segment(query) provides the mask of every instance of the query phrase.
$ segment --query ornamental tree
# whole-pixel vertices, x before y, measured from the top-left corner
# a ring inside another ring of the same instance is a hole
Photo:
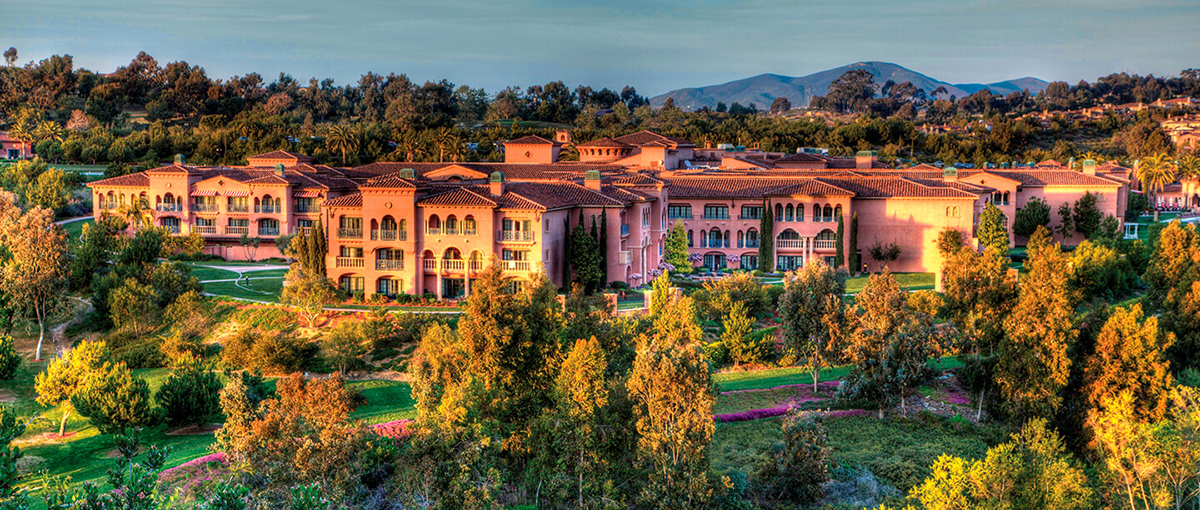
[[[784,281],[784,292],[779,299],[778,310],[782,319],[784,349],[787,354],[796,356],[803,361],[803,365],[811,374],[815,392],[818,387],[821,369],[829,365],[829,358],[836,355],[835,343],[843,331],[845,305],[842,296],[845,292],[845,274],[835,270],[823,262],[819,261],[806,266]]]
[[[1090,408],[1096,409],[1123,392],[1130,392],[1134,398],[1131,411],[1133,417],[1144,422],[1156,422],[1166,415],[1172,381],[1165,353],[1172,343],[1172,337],[1159,331],[1157,317],[1144,318],[1140,303],[1128,308],[1116,308],[1104,325],[1096,340],[1095,352],[1084,361],[1084,391]]]
[[[0,245],[7,247],[10,257],[0,268],[0,285],[6,298],[19,305],[13,311],[31,316],[39,323],[39,338],[35,353],[35,360],[40,360],[42,347],[45,339],[45,324],[53,310],[64,299],[68,276],[66,237],[61,228],[54,224],[54,212],[43,208],[33,208],[21,214],[9,196],[0,197]]]
[[[147,426],[156,422],[157,416],[151,407],[151,393],[147,382],[143,378],[133,376],[123,361],[115,364],[106,363],[86,381],[82,388],[71,396],[71,403],[81,415],[89,418],[95,427],[105,434],[117,434],[127,429]]]
[[[693,269],[691,263],[688,258],[688,248],[687,233],[683,223],[677,220],[665,240],[664,255],[664,259],[673,266],[675,267],[675,271],[685,274],[691,273]]]
[[[35,389],[37,393],[37,401],[40,405],[48,407],[63,404],[63,413],[60,423],[59,436],[65,434],[65,424],[68,417],[74,409],[71,402],[73,396],[104,368],[110,355],[107,345],[103,342],[95,342],[83,341],[63,356],[52,361],[46,371],[37,375],[35,379]]]
[[[218,420],[221,416],[220,395],[222,385],[216,373],[209,371],[198,361],[194,360],[176,368],[155,395],[155,399],[163,410],[167,423],[174,426],[194,425],[198,428]]]
[[[1015,235],[1028,238],[1035,232],[1038,226],[1049,227],[1051,211],[1050,207],[1045,200],[1038,197],[1032,197],[1025,203],[1024,207],[1016,212],[1012,228]]]
[[[1007,250],[1009,247],[1009,241],[1008,234],[1003,213],[994,203],[989,203],[979,217],[979,225],[977,231],[977,236],[982,245],[993,247],[999,250]]]

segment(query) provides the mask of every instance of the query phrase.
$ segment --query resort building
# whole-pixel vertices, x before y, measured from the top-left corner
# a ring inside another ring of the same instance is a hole
[[[678,222],[686,230],[693,264],[711,269],[760,267],[759,244],[773,243],[775,266],[786,272],[816,260],[836,262],[838,221],[842,219],[848,239],[850,218],[857,214],[859,258],[870,271],[884,265],[871,257],[871,248],[898,246],[900,256],[886,265],[894,271],[938,272],[942,262],[933,241],[944,228],[958,229],[972,244],[979,215],[989,202],[1001,208],[1010,227],[1017,210],[1034,197],[1047,200],[1052,209],[1092,192],[1104,214],[1123,217],[1131,170],[1086,162],[1080,171],[1049,162],[1036,168],[964,170],[923,165],[902,169],[888,168],[869,150],[845,159],[807,151],[790,155],[696,148],[694,143],[648,131],[574,144],[568,131],[559,131],[553,140],[531,135],[504,143],[505,163],[376,163],[348,169],[314,165],[309,157],[281,151],[250,157],[247,167],[194,167],[182,161],[144,172],[92,182],[96,215],[127,213],[133,203],[151,209],[155,223],[181,235],[196,231],[206,238],[206,252],[230,259],[249,258],[243,237],[261,240],[253,258],[280,256],[273,239],[321,223],[328,240],[327,275],[345,290],[367,294],[434,294],[443,299],[469,295],[473,277],[495,257],[517,283],[542,269],[560,287],[567,271],[566,237],[581,221],[590,232],[593,222],[606,238],[606,279],[635,285],[647,282],[661,267],[667,233]],[[573,145],[581,161],[559,162],[564,148]],[[760,232],[763,214],[773,215],[772,232]]]

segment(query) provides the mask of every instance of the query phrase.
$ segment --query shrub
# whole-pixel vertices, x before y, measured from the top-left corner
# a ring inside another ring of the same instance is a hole
[[[232,319],[248,328],[260,328],[278,331],[292,331],[299,325],[294,313],[286,309],[276,308],[253,308],[239,311]]]
[[[786,498],[807,504],[821,500],[824,495],[822,485],[830,480],[831,452],[827,432],[820,417],[816,413],[791,409],[782,423],[784,442],[776,444],[772,449],[772,455],[767,464],[761,467],[755,477],[770,496]]]
[[[157,421],[157,415],[151,410],[149,385],[141,377],[134,377],[123,362],[115,365],[106,365],[105,369],[89,381],[84,388],[72,395],[71,403],[80,414],[91,419],[93,425],[103,434],[117,434],[125,429],[151,425]]]
[[[21,364],[22,359],[18,352],[16,351],[13,338],[8,335],[0,334],[0,380],[12,380]]]
[[[728,350],[722,342],[718,341],[704,346],[704,351],[706,358],[710,360],[715,366],[719,367],[728,363],[729,359],[729,355]]]
[[[696,292],[693,296],[700,311],[707,318],[713,319],[720,318],[731,309],[734,303],[743,303],[747,308],[749,315],[753,316],[770,309],[771,305],[768,290],[754,278],[745,274],[722,278],[713,282],[705,283],[702,291]]]
[[[195,425],[199,427],[219,419],[221,413],[219,394],[222,386],[217,375],[205,369],[198,362],[185,363],[181,368],[174,370],[167,380],[155,395],[157,402],[164,412],[166,421],[173,426]]]
[[[312,362],[319,350],[316,345],[293,337],[284,332],[259,329],[243,329],[230,338],[223,351],[222,358],[225,365],[230,368],[241,368],[258,372],[271,373],[286,373],[302,370]]]

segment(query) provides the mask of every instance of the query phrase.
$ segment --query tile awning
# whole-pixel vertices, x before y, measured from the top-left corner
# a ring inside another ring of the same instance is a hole
[[[246,197],[250,195],[250,191],[240,191],[235,190],[231,191],[226,191],[224,196],[233,197]]]
[[[191,192],[191,196],[197,196],[201,197],[206,196],[218,196],[218,192],[215,190],[194,190]]]
[[[320,191],[298,191],[293,194],[293,198],[320,198]]]

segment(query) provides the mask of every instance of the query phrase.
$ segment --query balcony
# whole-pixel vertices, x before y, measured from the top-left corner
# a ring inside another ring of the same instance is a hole
[[[442,266],[443,270],[447,271],[458,272],[463,272],[465,269],[465,261],[460,259],[458,260],[442,260]]]
[[[395,271],[404,269],[404,259],[376,259],[376,270],[383,271]]]
[[[822,250],[831,250],[836,249],[836,240],[815,240],[815,249]]]
[[[534,241],[534,233],[531,231],[517,231],[503,230],[499,232],[499,240],[502,242],[530,242]]]
[[[284,212],[282,207],[268,206],[254,206],[255,213],[271,214],[280,213]]]
[[[239,236],[244,234],[247,235],[249,234],[249,226],[226,226],[225,229],[225,235],[237,235]]]
[[[445,229],[445,235],[452,236],[460,235],[459,234],[459,229],[455,228],[449,228]]]
[[[338,228],[338,239],[362,239],[363,235],[362,229],[346,228]]]
[[[442,235],[442,229],[440,228],[427,228],[426,231],[426,235],[431,236],[435,236]]]
[[[502,269],[506,271],[527,272],[531,271],[532,263],[528,261],[521,261],[505,260],[503,261],[499,261]]]
[[[193,227],[193,230],[201,234],[217,234],[217,227],[209,225],[199,225]]]
[[[232,213],[249,213],[249,205],[245,204],[229,204],[227,207],[227,212]]]
[[[179,234],[180,232],[180,227],[177,225],[173,226],[163,226],[172,234]]]
[[[629,225],[627,224],[622,224],[621,227],[621,235],[624,236],[628,236],[629,234]]]
[[[745,248],[758,248],[760,245],[759,240],[755,239],[753,240],[746,240],[745,243]]]
[[[619,251],[617,259],[618,264],[630,264],[631,262],[630,251]]]
[[[730,219],[728,214],[705,214],[701,219],[708,220],[726,220]]]
[[[371,231],[371,240],[376,241],[404,241],[407,239],[407,235],[406,231],[379,229],[375,229]]]
[[[161,212],[182,212],[183,208],[181,204],[168,203],[156,204],[156,211]]]
[[[216,204],[194,203],[191,207],[194,212],[207,213],[215,213],[219,212],[219,206]]]
[[[264,228],[260,227],[258,230],[259,236],[279,236],[279,228]]]
[[[689,214],[687,215],[674,215],[668,214],[668,220],[692,220],[693,216]]]
[[[299,214],[316,213],[320,212],[319,207],[315,206],[309,206],[297,205],[295,208],[295,212]]]
[[[777,242],[777,248],[804,248],[804,239],[779,239]]]
[[[470,271],[474,272],[478,272],[484,269],[484,262],[481,260],[470,260],[469,265]]]
[[[363,257],[337,257],[335,261],[337,268],[362,268],[365,266]]]
[[[467,228],[462,230],[462,235],[467,236],[476,236],[478,232],[477,229],[473,228]]]
[[[759,221],[763,218],[761,214],[752,214],[748,215],[739,215],[738,218],[740,220],[748,220]]]

